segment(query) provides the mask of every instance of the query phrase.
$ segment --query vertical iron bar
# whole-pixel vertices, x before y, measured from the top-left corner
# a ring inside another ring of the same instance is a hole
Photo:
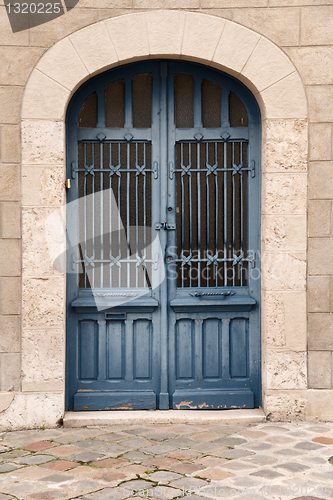
[[[95,253],[95,178],[93,174],[92,175],[92,248],[93,246],[92,254],[94,257]],[[95,152],[94,143],[92,143],[92,157],[93,171],[95,168]],[[95,285],[95,267],[92,267],[92,286],[94,289]]]
[[[87,205],[86,180],[86,176],[84,171],[83,175],[84,179],[84,252],[83,259],[87,254]],[[83,263],[84,267],[84,288],[87,288],[87,272],[85,263]],[[86,165],[86,144],[84,141],[84,165]]]
[[[100,211],[101,211],[100,215],[101,233],[100,237],[101,251],[100,255],[101,261],[101,279],[100,288],[104,287],[103,279],[104,269],[104,262],[103,264],[104,256],[104,247],[103,249],[104,241],[104,234],[103,236],[104,228],[104,205],[103,207],[104,202],[103,169],[103,144],[101,141],[100,146],[100,191],[101,189],[100,198]]]
[[[232,221],[232,227],[233,225],[232,234],[232,256],[234,259],[235,253],[235,177],[236,173],[235,175],[232,175],[232,214],[233,212]],[[235,162],[235,144],[236,143],[232,142],[232,163],[234,166]],[[235,266],[233,266],[233,286],[235,286]]]
[[[218,257],[218,173],[216,170],[215,181],[215,195],[216,193],[215,200],[215,205],[216,203],[215,210],[215,254],[217,259]],[[215,269],[216,273],[215,280],[215,285],[217,288],[218,284],[218,261],[216,261]],[[216,168],[218,168],[218,167],[217,160],[218,162],[217,153],[217,142],[215,142],[215,152],[214,165],[217,165]]]
[[[138,178],[137,171],[135,175],[135,179],[136,185],[135,183],[136,195],[136,202],[135,200],[136,208],[136,254],[137,258],[139,256],[138,245]],[[138,267],[135,263],[135,281],[136,285],[134,286],[138,287]],[[138,166],[138,143],[136,143],[136,166]]]
[[[147,256],[146,246],[147,242],[146,240],[147,222],[147,216],[146,209],[147,211],[146,196],[146,175],[144,175],[143,178],[144,184],[143,195],[144,215],[144,243],[143,241],[144,246],[144,250],[143,255],[145,259]],[[146,168],[146,143],[143,144],[144,150],[144,164]],[[147,280],[145,278],[144,285],[144,286],[148,286]],[[146,276],[146,273],[143,273],[144,276]]]
[[[244,225],[243,216],[243,175],[240,175],[240,207],[241,221],[240,248],[240,253],[242,256],[243,250],[243,223]],[[243,257],[240,262],[240,286],[243,286]],[[243,142],[241,142],[240,145],[240,161],[242,164],[243,160]]]
[[[120,209],[121,207],[120,200],[120,190],[121,176],[121,172],[119,172],[120,174],[118,177],[118,255],[121,259],[121,217]],[[122,262],[120,262],[120,266],[118,268],[118,277],[119,289],[121,286],[121,280]],[[121,143],[118,143],[118,164],[121,168]]]
[[[181,174],[181,183],[182,203],[182,238],[181,251],[181,255],[183,255],[184,249],[184,215],[185,217],[184,210],[184,180],[183,171]],[[184,270],[185,266],[181,266],[182,272],[182,287],[184,287]],[[181,143],[181,166],[183,166],[183,143]]]
[[[127,192],[126,196],[127,212],[126,222],[127,226],[126,228],[127,236],[127,261],[128,259],[127,266],[127,287],[130,288],[130,261],[129,263],[130,255],[130,205],[129,201],[130,179],[130,144],[128,141],[127,146]]]
[[[189,176],[188,182],[189,190],[189,224],[190,228],[189,241],[189,255],[191,255],[192,247],[192,189],[191,176],[190,174]],[[191,162],[191,144],[190,142],[188,146],[189,148],[189,160],[190,170],[192,165]],[[192,277],[191,266],[189,266],[190,281],[190,285],[188,286],[192,287]],[[190,173],[191,174],[191,170]]]
[[[209,155],[208,157],[209,149],[209,144],[210,143],[206,142],[206,224],[206,228],[207,242],[206,241],[207,249],[207,270],[210,271],[208,259],[209,251],[209,211],[210,207],[209,196],[209,175],[207,175],[208,171],[207,165],[209,164]],[[211,286],[210,285],[210,272],[207,272],[207,287]]]
[[[111,181],[112,177],[113,176],[109,175],[109,229],[110,233],[109,238],[109,255],[113,256],[112,255],[112,215],[113,217],[112,210],[112,206],[111,185]],[[109,164],[111,167],[112,163],[112,143],[109,143]],[[112,288],[112,266],[108,266],[110,267],[110,288]]]
[[[227,287],[227,231],[227,170],[226,172],[227,166],[227,144],[228,144],[225,140],[224,145],[224,170],[225,168],[224,175],[224,229],[224,281],[223,285]]]
[[[198,204],[197,202],[198,208],[197,216],[198,234],[198,287],[202,286],[201,285],[201,201],[200,178],[200,144],[198,141],[197,146],[197,182]]]

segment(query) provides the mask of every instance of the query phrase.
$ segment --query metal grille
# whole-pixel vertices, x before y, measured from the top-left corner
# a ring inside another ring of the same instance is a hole
[[[246,286],[248,261],[247,254],[247,235],[248,227],[247,214],[248,178],[251,173],[247,163],[247,142],[243,141],[222,142],[182,142],[176,144],[176,209],[177,287],[201,287]]]
[[[152,176],[157,176],[157,168],[153,168],[151,157],[151,142],[78,142],[78,194],[81,208],[78,213],[79,225],[79,288],[128,288],[149,287],[152,267],[156,262],[151,249],[152,238],[151,223],[151,194]]]

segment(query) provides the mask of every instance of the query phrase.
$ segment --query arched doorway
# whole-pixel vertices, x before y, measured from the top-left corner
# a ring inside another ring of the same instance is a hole
[[[67,165],[71,186],[68,190],[67,230],[70,240],[67,268],[67,383],[66,402],[68,410],[139,409],[253,408],[260,405],[260,115],[254,96],[239,82],[229,76],[196,64],[163,61],[135,64],[112,70],[90,80],[79,89],[72,99],[67,112]]]

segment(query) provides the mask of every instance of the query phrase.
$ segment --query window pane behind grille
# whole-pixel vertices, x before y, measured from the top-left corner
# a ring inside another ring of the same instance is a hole
[[[237,95],[230,91],[229,100],[229,111],[230,127],[248,127],[248,116],[244,105]]]
[[[78,122],[78,128],[95,128],[97,125],[97,95],[94,91],[86,100],[82,106],[79,113]]]
[[[193,76],[189,75],[175,74],[175,122],[177,128],[192,128],[194,121],[194,80]]]
[[[247,263],[233,265],[233,260],[243,252],[243,257],[247,258],[247,171],[233,174],[233,163],[238,165],[243,161],[243,167],[247,166],[247,143],[185,143],[176,145],[176,154],[177,170],[182,170],[176,173],[176,229],[177,258],[177,287],[186,287],[247,286]],[[183,172],[191,164],[191,172]],[[228,168],[225,172],[220,169]]]
[[[221,86],[213,82],[203,79],[202,82],[202,117],[203,127],[221,127]]]
[[[140,75],[133,75],[133,127],[138,128],[151,128],[151,98],[151,74],[142,74]]]
[[[118,80],[118,81],[111,83],[105,87],[105,119],[106,127],[111,128],[124,128],[124,86],[125,88],[124,80]]]
[[[79,260],[85,261],[79,264],[79,288],[130,288],[150,286],[152,267],[152,259],[151,244],[152,240],[151,221],[151,143],[107,143],[101,144],[79,143],[78,148],[79,168],[78,179],[79,199]],[[146,261],[138,265],[137,255],[141,258],[145,257]],[[137,175],[137,166],[146,168]],[[88,174],[84,164],[88,167],[95,166]],[[92,259],[93,266],[88,264],[87,259]]]

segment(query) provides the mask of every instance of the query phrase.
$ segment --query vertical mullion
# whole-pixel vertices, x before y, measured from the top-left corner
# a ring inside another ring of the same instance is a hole
[[[235,177],[236,173],[235,175],[232,175],[232,229],[232,256],[234,259],[235,253]],[[236,143],[232,142],[232,163],[234,166],[235,162],[235,144]],[[232,276],[233,286],[235,286],[235,269],[233,266],[233,272]],[[234,174],[234,172],[231,173]]]
[[[127,146],[127,186],[126,203],[127,209],[126,220],[127,228],[126,226],[127,240],[127,287],[130,288],[130,261],[129,263],[130,255],[130,202],[129,198],[130,184],[130,144],[128,141]]]
[[[227,142],[224,142],[224,163],[223,167],[225,171],[224,172],[224,227],[224,281],[223,285],[227,287],[227,170],[226,172],[227,166]]]
[[[201,201],[200,178],[200,144],[198,141],[197,146],[197,170],[198,168],[197,175],[197,188],[198,204],[197,202],[198,208],[197,220],[198,230],[198,287],[202,286],[201,285]]]
[[[101,260],[101,280],[100,287],[103,288],[104,286],[103,280],[104,268],[104,247],[103,249],[104,241],[104,226],[103,228],[104,222],[104,202],[103,169],[103,144],[101,141],[100,148],[100,192],[101,190],[100,197],[100,211],[101,211],[100,215],[101,235],[100,234],[101,252],[100,256]]]
[[[143,189],[143,197],[144,213],[144,217],[143,221],[144,225],[144,243],[143,241],[144,247],[144,254],[143,256],[145,260],[147,257],[146,240],[147,234],[146,236],[147,226],[147,215],[146,194],[146,175],[144,172],[143,181],[144,184]],[[146,143],[143,144],[144,150],[144,164],[146,167]],[[144,285],[144,286],[148,285],[147,281],[145,278]],[[147,274],[143,273],[146,278]]]
[[[136,184],[135,182],[136,196],[136,202],[135,200],[136,208],[136,253],[137,257],[139,256],[138,245],[138,176],[136,171],[136,178],[135,176]],[[138,287],[138,267],[135,263],[135,279],[136,287]],[[138,167],[138,143],[136,143],[136,167]]]
[[[215,226],[215,252],[216,258],[217,260],[218,256],[218,173],[219,172],[215,171],[216,175],[215,176]],[[218,168],[217,161],[218,161],[217,154],[217,142],[215,142],[215,150],[214,152],[215,156],[214,160],[214,165],[216,165],[216,169]],[[218,262],[216,259],[215,269],[216,270],[215,283],[216,288],[218,285]]]
[[[210,207],[209,194],[209,175],[207,175],[208,171],[207,166],[208,163],[209,165],[208,150],[209,143],[207,142],[206,142],[206,190],[207,194],[206,203],[206,227],[207,243],[206,241],[207,249],[207,266],[208,270],[209,268],[210,263],[208,262],[209,248],[209,211]],[[207,273],[207,285],[209,288],[210,284],[210,273]]]

